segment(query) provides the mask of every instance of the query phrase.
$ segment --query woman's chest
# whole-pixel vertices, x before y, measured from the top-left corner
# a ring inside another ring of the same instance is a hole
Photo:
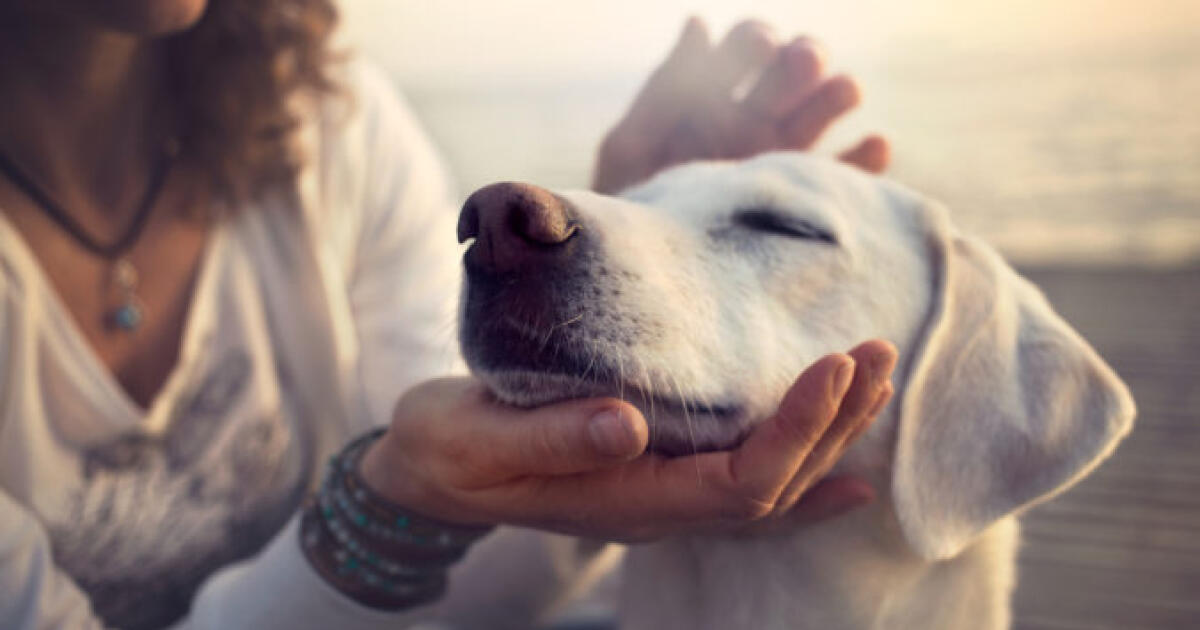
[[[146,408],[139,406],[118,382],[47,278],[50,274],[0,217],[0,412],[0,487],[41,520],[55,549],[56,561],[91,595],[104,619],[121,627],[160,627],[183,610],[199,584],[217,569],[253,553],[282,527],[313,478],[314,462],[347,439],[356,355],[333,317],[346,308],[322,283],[309,243],[290,215],[245,215],[215,228],[205,243],[181,334],[173,340],[179,358],[159,374],[165,383]]]
[[[86,250],[55,225],[32,213],[14,212],[7,217],[29,245],[47,283],[83,340],[134,402],[147,408],[176,362],[210,228],[206,223],[172,216],[155,217],[138,240],[128,250],[113,258],[100,257]]]

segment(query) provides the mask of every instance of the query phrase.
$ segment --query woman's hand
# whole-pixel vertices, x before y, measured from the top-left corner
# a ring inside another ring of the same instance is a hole
[[[593,186],[596,191],[611,194],[639,182],[668,166],[697,159],[737,159],[772,150],[808,150],[834,121],[858,104],[861,92],[853,80],[845,76],[826,77],[822,50],[814,41],[802,37],[780,45],[766,25],[749,20],[736,25],[716,47],[711,44],[704,22],[692,17],[673,51],[646,83],[626,115],[606,137],[599,151]],[[870,135],[838,157],[869,172],[882,172],[889,162],[889,147],[884,139]],[[734,93],[751,77],[755,80],[742,95]]]
[[[756,531],[829,518],[873,499],[871,488],[858,479],[838,478],[815,485],[870,423],[892,394],[889,377],[896,360],[896,350],[884,341],[869,341],[845,355],[828,355],[809,367],[789,390],[775,415],[761,424],[735,449],[670,459],[645,452],[648,432],[644,417],[630,404],[612,398],[571,401],[523,411],[497,403],[476,380],[464,378],[434,380],[410,390],[399,402],[391,428],[364,456],[360,472],[367,483],[390,500],[428,516],[465,524],[506,523],[608,540],[641,541],[672,534],[702,531]]]

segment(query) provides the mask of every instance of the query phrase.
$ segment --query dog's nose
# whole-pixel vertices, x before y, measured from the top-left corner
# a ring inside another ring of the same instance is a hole
[[[466,261],[468,265],[493,273],[515,271],[562,255],[578,226],[568,203],[545,189],[522,183],[497,183],[478,190],[469,197],[461,210],[457,231],[459,243],[474,238],[475,242],[467,252]]]

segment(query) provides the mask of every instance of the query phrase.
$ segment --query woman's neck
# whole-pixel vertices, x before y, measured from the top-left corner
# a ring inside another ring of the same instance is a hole
[[[34,9],[14,15],[0,15],[0,92],[5,102],[0,114],[0,149],[50,191],[62,205],[84,215],[99,214],[116,221],[122,220],[135,204],[163,138],[169,98],[165,75],[166,55],[163,41],[147,40],[86,25],[70,18]],[[22,10],[0,9],[0,14]]]

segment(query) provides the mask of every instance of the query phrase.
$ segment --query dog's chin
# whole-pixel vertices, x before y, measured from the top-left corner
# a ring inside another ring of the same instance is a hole
[[[645,391],[635,386],[584,379],[568,374],[521,369],[475,371],[500,402],[520,407],[531,408],[573,399],[597,397],[616,397],[633,404],[647,420],[650,430],[648,450],[661,455],[678,456],[728,449],[736,446],[744,439],[752,424],[737,405],[711,405]]]
[[[586,381],[570,375],[530,370],[509,370],[476,372],[501,402],[518,407],[536,407],[571,399],[611,395],[611,389],[595,382]]]

